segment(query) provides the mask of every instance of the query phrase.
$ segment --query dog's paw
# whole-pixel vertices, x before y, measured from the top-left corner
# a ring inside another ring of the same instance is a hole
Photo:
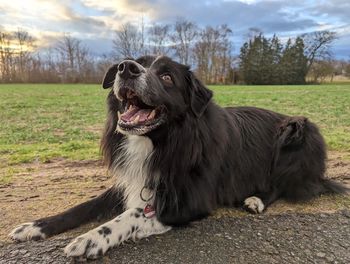
[[[45,239],[46,235],[41,231],[41,227],[36,226],[34,222],[29,222],[31,223],[24,223],[20,225],[13,229],[9,235],[9,236],[12,240],[19,241],[36,240]]]
[[[95,259],[102,256],[109,248],[109,239],[102,235],[96,230],[92,230],[78,237],[65,247],[64,252],[69,257],[81,257],[91,259]]]
[[[252,196],[245,199],[244,204],[245,209],[252,213],[258,214],[263,212],[263,211],[265,207],[261,199],[255,196]]]

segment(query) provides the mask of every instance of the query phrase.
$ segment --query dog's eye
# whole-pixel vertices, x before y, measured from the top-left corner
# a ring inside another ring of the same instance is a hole
[[[165,82],[172,83],[172,79],[170,75],[169,74],[165,74],[161,76],[161,79],[165,81]]]

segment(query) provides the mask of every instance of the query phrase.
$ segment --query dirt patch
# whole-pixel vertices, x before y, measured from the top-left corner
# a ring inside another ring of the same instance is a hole
[[[96,126],[88,126],[84,128],[85,130],[85,131],[93,133],[97,135],[100,135],[101,133],[102,130],[103,132],[103,128],[102,126],[98,126],[94,125]]]
[[[0,186],[0,206],[1,210],[0,217],[0,241],[4,240],[11,229],[17,224],[57,213],[93,197],[99,194],[109,186],[112,185],[112,180],[107,174],[106,170],[100,161],[84,161],[70,162],[63,160],[54,160],[53,162],[47,163],[34,163],[21,165],[15,168],[16,173],[11,178],[10,182]]]
[[[102,165],[101,161],[77,161],[73,162],[60,159],[56,159],[49,163],[35,163],[25,164],[18,166],[13,169],[15,172],[8,183],[0,185],[0,241],[8,242],[7,235],[14,226],[21,223],[54,214],[65,210],[99,194],[109,186],[113,184],[113,180],[107,173],[106,168]],[[350,197],[334,196],[323,196],[307,203],[297,204],[289,204],[283,201],[279,201],[272,205],[266,213],[271,214],[290,212],[331,212],[345,208],[350,208]],[[330,152],[329,156],[327,176],[328,176],[344,183],[350,187],[350,160],[344,158],[347,153],[334,152]],[[245,215],[246,213],[237,209],[219,209],[213,217],[220,218],[221,216],[240,215]],[[6,168],[0,169],[2,175]]]

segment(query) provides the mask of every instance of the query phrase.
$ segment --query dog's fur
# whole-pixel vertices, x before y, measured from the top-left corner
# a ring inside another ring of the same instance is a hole
[[[108,96],[108,116],[101,144],[104,159],[111,172],[116,176],[116,184],[98,197],[58,215],[23,224],[12,231],[10,235],[15,240],[41,239],[59,233],[95,219],[100,215],[115,214],[119,216],[79,237],[66,247],[65,251],[68,256],[83,256],[94,258],[103,254],[110,248],[130,238],[140,238],[168,231],[172,226],[183,225],[206,216],[221,206],[242,206],[254,213],[260,213],[275,200],[281,198],[291,201],[304,201],[324,193],[345,193],[345,187],[324,177],[326,153],[324,141],[316,126],[305,117],[292,117],[253,107],[220,107],[212,101],[212,92],[204,86],[186,66],[177,63],[166,57],[156,57],[147,56],[127,61],[139,69],[138,76],[132,79],[120,77],[121,67],[117,65],[111,66],[104,79],[103,88],[113,87]],[[117,113],[126,111],[121,96],[121,89],[126,85],[136,93],[147,105],[164,107],[156,127],[148,130],[126,130],[120,125]],[[155,216],[148,218],[142,211],[148,203],[155,208]],[[162,80],[163,73],[171,76],[171,82]]]

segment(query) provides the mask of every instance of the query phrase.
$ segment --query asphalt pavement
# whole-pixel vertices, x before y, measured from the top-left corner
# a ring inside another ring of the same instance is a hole
[[[289,213],[278,215],[249,215],[233,217],[226,216],[219,219],[212,217],[193,223],[189,226],[175,229],[163,235],[155,236],[135,242],[129,242],[112,249],[101,259],[94,261],[88,261],[88,263],[188,263],[283,263],[350,263],[350,210],[346,209],[335,213],[301,214]],[[72,263],[77,261],[65,257],[62,250],[73,237],[65,234],[44,241],[19,243],[5,243],[0,246],[0,264],[23,263],[27,264],[48,263]]]

